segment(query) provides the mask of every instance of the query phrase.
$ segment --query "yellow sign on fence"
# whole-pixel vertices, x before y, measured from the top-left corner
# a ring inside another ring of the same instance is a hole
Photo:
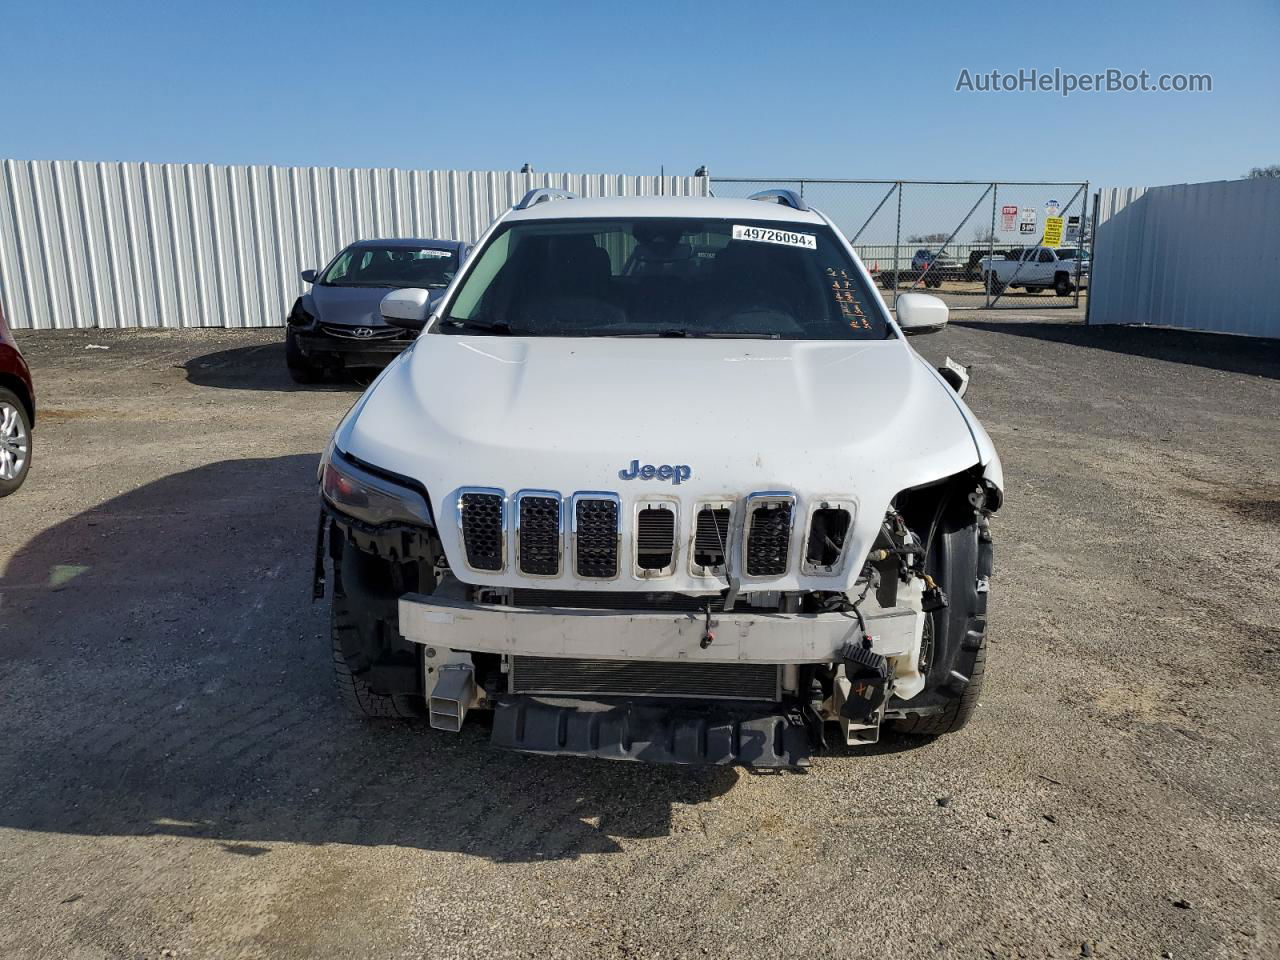
[[[1061,244],[1063,234],[1064,222],[1064,218],[1059,216],[1046,217],[1045,224],[1045,228],[1042,245],[1047,247],[1056,248]]]

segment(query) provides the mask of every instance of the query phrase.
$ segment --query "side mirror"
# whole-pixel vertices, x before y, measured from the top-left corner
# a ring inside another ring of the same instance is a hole
[[[406,288],[396,290],[386,295],[380,303],[380,314],[389,325],[412,330],[421,330],[425,325],[432,308],[430,291],[418,288]]]
[[[898,296],[896,308],[896,316],[899,327],[908,335],[938,331],[947,325],[949,314],[948,308],[943,301],[932,295],[917,293],[909,293]]]
[[[316,270],[312,269],[309,269],[301,271],[300,276],[303,281],[309,284],[315,284],[318,275]]]
[[[970,381],[969,367],[958,363],[948,356],[945,360],[943,365],[937,368],[938,372],[955,391],[959,397],[963,397],[967,391]]]

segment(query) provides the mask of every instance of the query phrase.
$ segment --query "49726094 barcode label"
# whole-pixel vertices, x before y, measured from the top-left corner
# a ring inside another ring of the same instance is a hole
[[[736,224],[732,228],[732,239],[778,244],[809,249],[816,249],[816,236],[812,234],[800,233],[773,228]]]

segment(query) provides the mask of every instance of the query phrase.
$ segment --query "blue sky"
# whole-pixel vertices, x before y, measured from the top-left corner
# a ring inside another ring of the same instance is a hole
[[[557,3],[237,3],[205,3],[8,3],[3,14],[5,95],[0,100],[0,156],[17,158],[512,169],[529,160],[540,170],[691,173],[702,162],[720,175],[941,179],[1087,179],[1107,186],[1235,178],[1252,166],[1280,162],[1280,3],[1025,3]],[[1088,73],[1110,69],[1213,74],[1212,94],[956,93],[960,69],[1016,71],[1020,67]]]

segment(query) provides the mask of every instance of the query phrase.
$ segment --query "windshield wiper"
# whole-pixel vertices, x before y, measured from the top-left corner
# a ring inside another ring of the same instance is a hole
[[[678,328],[666,328],[654,331],[632,332],[606,332],[582,334],[588,336],[631,338],[697,338],[720,339],[781,339],[781,333],[705,331],[694,331]]]
[[[690,336],[715,339],[781,339],[781,334],[774,332],[731,332],[712,331],[708,332],[691,334]]]
[[[450,318],[446,318],[442,323],[458,328],[463,328],[503,335],[524,335],[522,334],[515,334],[509,324],[504,321],[487,322]]]

